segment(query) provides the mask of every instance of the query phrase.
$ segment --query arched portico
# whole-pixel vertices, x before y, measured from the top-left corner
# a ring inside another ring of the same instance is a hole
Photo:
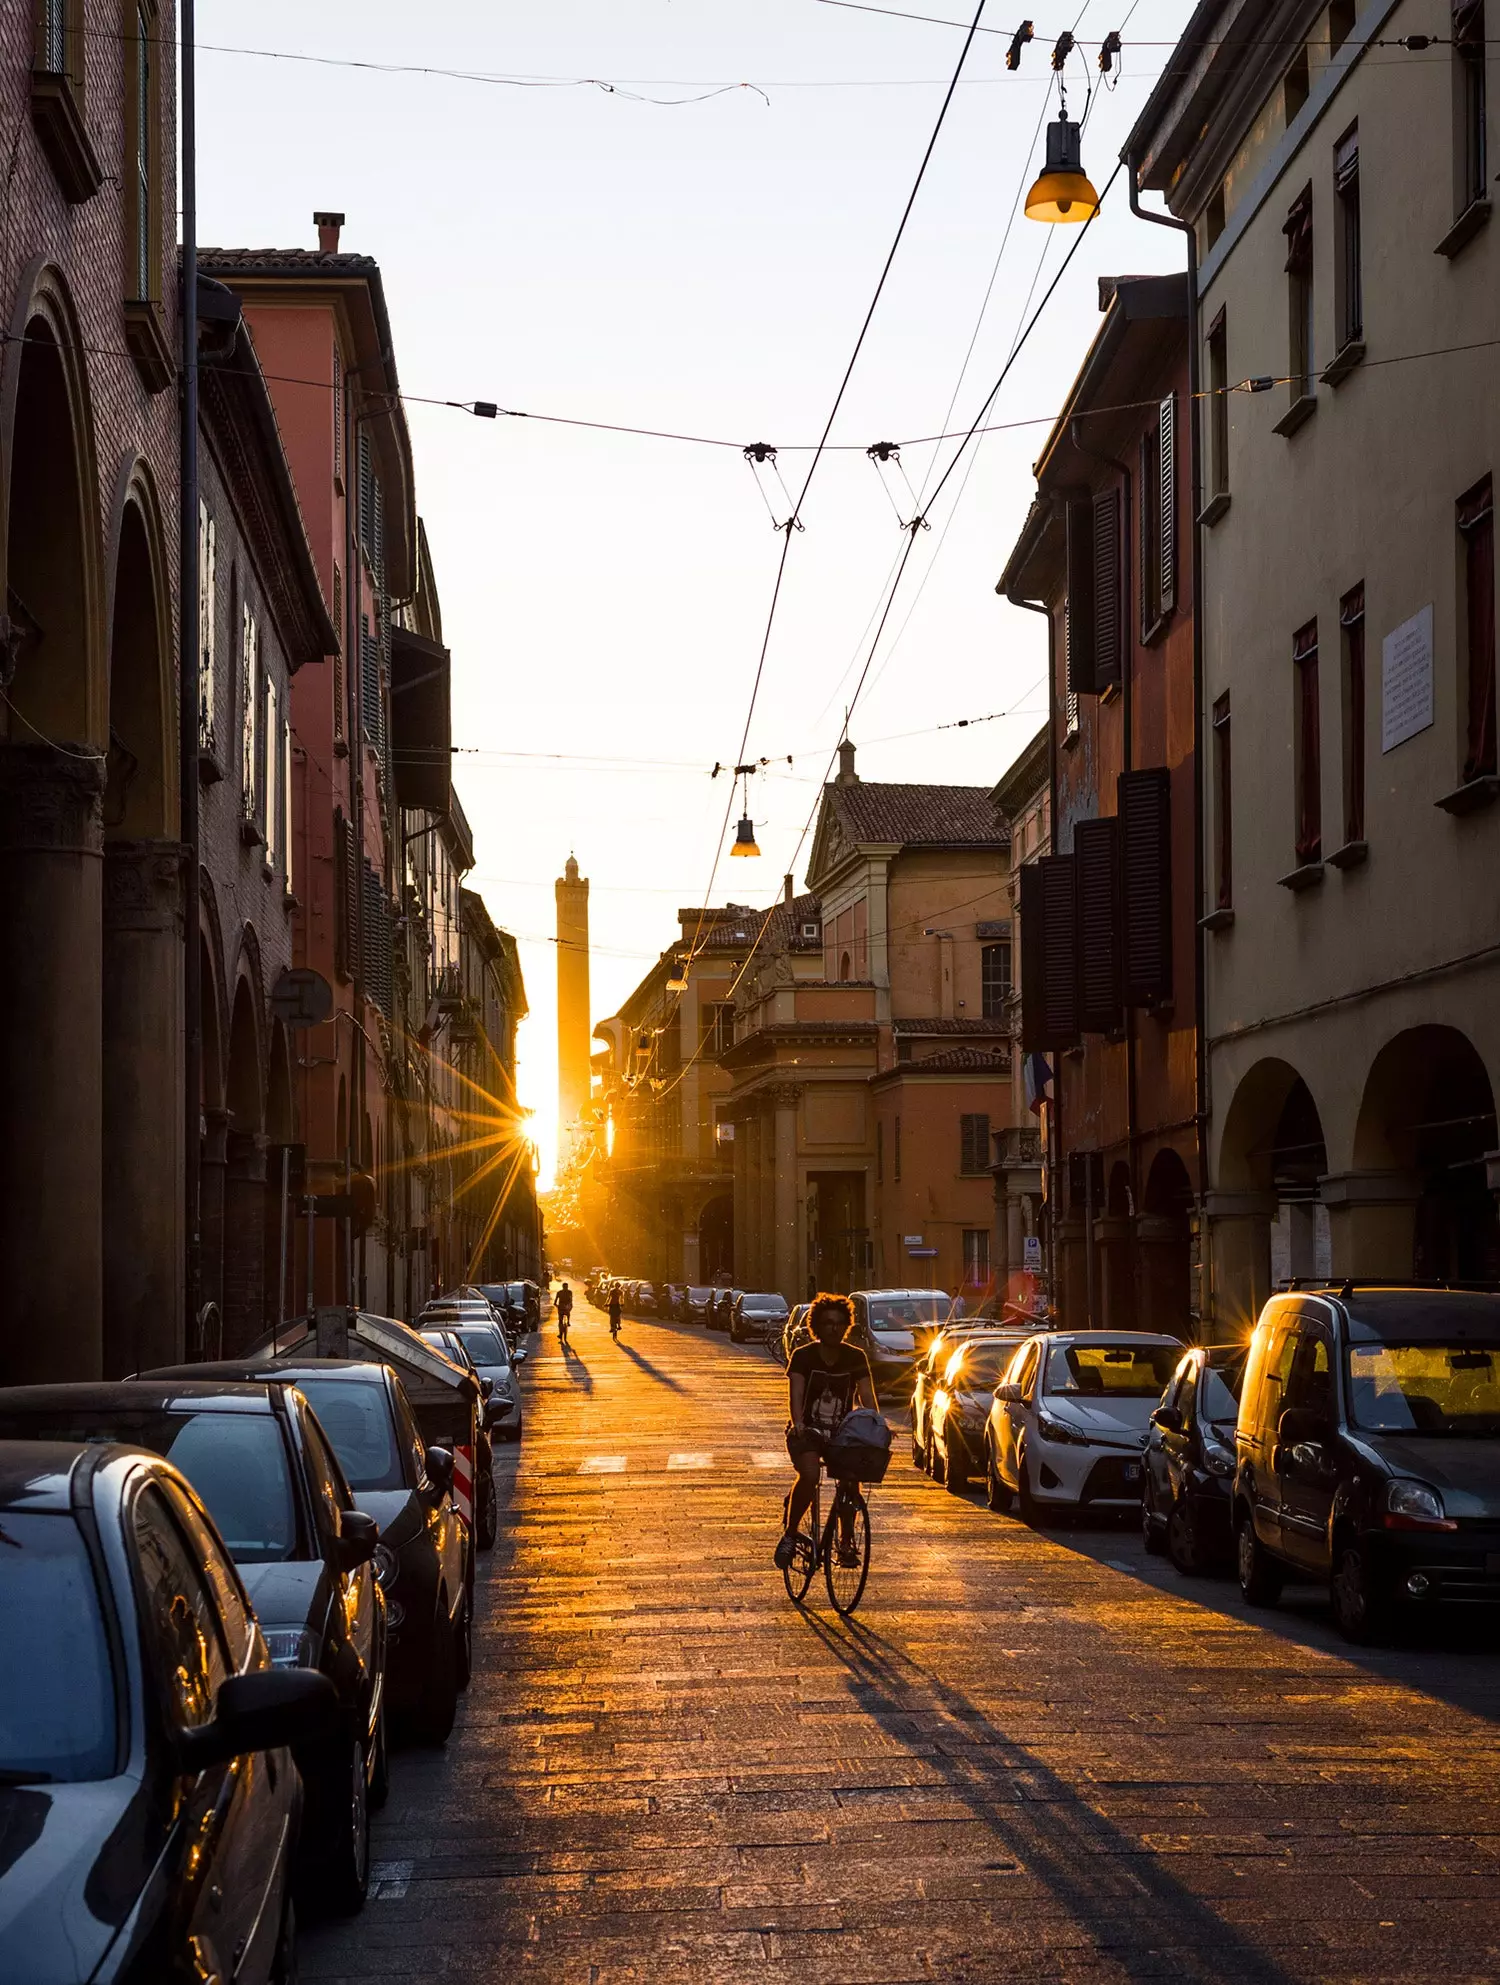
[[[1140,1328],[1165,1331],[1187,1339],[1193,1332],[1191,1276],[1191,1220],[1194,1194],[1187,1167],[1177,1151],[1169,1147],[1157,1151],[1147,1172],[1142,1209],[1136,1218],[1139,1301],[1138,1320]]]
[[[1329,1166],[1319,1104],[1305,1078],[1290,1061],[1269,1056],[1254,1063],[1242,1076],[1225,1111],[1218,1142],[1216,1188],[1209,1196],[1214,1328],[1218,1338],[1241,1336],[1250,1328],[1277,1279],[1329,1272],[1328,1219],[1322,1208],[1319,1183]]]
[[[226,1077],[227,1134],[225,1192],[223,1295],[224,1342],[226,1354],[245,1349],[265,1328],[265,1253],[267,1166],[265,1049],[259,988],[247,957],[242,953],[232,1004]]]
[[[92,1378],[102,1370],[102,848],[107,700],[101,631],[97,479],[83,340],[60,271],[38,262],[22,281],[0,367],[0,675],[7,699],[0,716],[0,952],[11,962],[0,982],[0,1375],[8,1380]]]

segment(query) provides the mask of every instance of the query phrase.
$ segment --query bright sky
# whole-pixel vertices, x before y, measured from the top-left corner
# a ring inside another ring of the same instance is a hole
[[[345,210],[344,248],[375,254],[383,269],[403,387],[410,393],[724,438],[718,449],[409,405],[418,485],[454,660],[455,781],[476,833],[475,888],[520,942],[532,1014],[522,1031],[520,1087],[550,1162],[556,1092],[553,882],[571,848],[591,881],[593,1014],[608,1016],[675,932],[675,907],[704,900],[730,792],[709,768],[736,757],[781,545],[739,446],[770,441],[795,493],[831,405],[963,41],[960,31],[807,0],[456,0],[414,9],[408,0],[199,1],[200,239],[216,245],[315,245],[314,208]],[[778,759],[752,790],[760,862],[720,861],[714,898],[768,903],[793,862],[903,536],[866,446],[967,427],[1075,232],[1011,218],[1037,167],[1032,139],[1054,94],[1048,53],[1064,27],[1086,39],[1067,67],[1070,114],[1081,115],[1100,37],[1124,26],[1123,80],[1095,96],[1084,140],[1085,166],[1100,187],[1188,11],[1186,0],[1077,1],[1037,24],[1019,74],[1006,73],[1002,35],[978,36],[833,435],[794,537],[747,753]],[[950,480],[916,549],[851,725],[864,777],[992,784],[1044,715],[1044,631],[992,590],[1032,497],[1031,465],[1098,324],[1096,276],[1183,266],[1179,241],[1130,217],[1122,174],[989,416],[1026,425],[988,435]],[[531,80],[531,88],[342,65],[413,64]],[[956,444],[905,447],[903,467],[917,489]],[[969,0],[906,0],[911,9],[968,20]],[[212,51],[208,43],[328,58],[316,63]],[[985,25],[1013,30],[1008,0],[989,0]],[[1001,711],[1013,714],[960,732],[936,727]],[[585,77],[620,83],[617,92],[552,83]],[[744,83],[704,101],[650,104]]]

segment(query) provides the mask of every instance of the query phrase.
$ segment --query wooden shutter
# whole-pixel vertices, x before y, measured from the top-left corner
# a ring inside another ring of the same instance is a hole
[[[371,515],[371,557],[377,586],[383,593],[385,580],[383,492],[379,480],[372,476]]]
[[[1093,551],[1094,629],[1093,679],[1096,689],[1102,691],[1121,682],[1123,638],[1125,622],[1121,552],[1121,495],[1116,489],[1094,498],[1092,519]]]
[[[1068,502],[1066,516],[1067,602],[1067,688],[1072,695],[1095,692],[1094,668],[1094,578],[1093,505],[1087,498]]]
[[[1170,395],[1161,401],[1159,419],[1159,481],[1158,504],[1159,544],[1159,612],[1164,615],[1174,610],[1176,601],[1177,542],[1175,396]]]
[[[1111,818],[1077,822],[1073,835],[1076,881],[1079,1028],[1086,1032],[1110,1033],[1116,1031],[1122,1020],[1120,931],[1118,873],[1119,823]]]
[[[961,1117],[961,1172],[973,1173],[987,1170],[989,1165],[989,1117],[987,1113],[963,1113]]]
[[[1127,1005],[1140,1006],[1167,1000],[1172,994],[1171,838],[1170,775],[1165,767],[1154,767],[1120,774],[1117,784],[1117,805],[1120,828],[1123,999]]]
[[[1048,1050],[1072,1045],[1078,1037],[1077,1008],[1075,858],[1071,856],[1050,856],[1022,868],[1022,1051]]]
[[[345,982],[353,976],[353,946],[355,922],[353,909],[352,861],[352,829],[341,809],[334,809],[334,847],[335,971]]]

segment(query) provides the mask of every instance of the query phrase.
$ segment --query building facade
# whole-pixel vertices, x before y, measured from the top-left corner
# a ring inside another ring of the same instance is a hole
[[[1491,354],[1499,246],[1490,223],[1497,51],[1481,0],[1460,0],[1430,54],[1389,54],[1400,38],[1435,26],[1413,1],[1280,5],[1267,15],[1229,1],[1201,8],[1126,146],[1130,171],[1195,230],[1202,420],[1202,850],[1206,1051],[1208,1304],[1216,1333],[1241,1329],[1277,1277],[1303,1274],[1492,1277],[1500,1270],[1495,1084],[1500,1080],[1500,900],[1493,883],[1500,834],[1495,721],[1493,478],[1500,439]]]
[[[1009,831],[1008,911],[1012,944],[1005,998],[1011,1059],[1010,1119],[995,1132],[992,1151],[995,1203],[994,1260],[997,1266],[996,1292],[1002,1301],[1030,1309],[1051,1290],[1048,1174],[1045,1162],[1051,1113],[1051,1066],[1044,1058],[1028,1057],[1023,1050],[1020,975],[1015,965],[1022,953],[1021,870],[1051,853],[1051,722],[1037,733],[1001,777],[990,796],[997,816]]]

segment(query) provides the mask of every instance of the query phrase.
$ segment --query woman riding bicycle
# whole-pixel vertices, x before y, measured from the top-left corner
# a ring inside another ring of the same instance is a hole
[[[569,1283],[563,1282],[556,1296],[555,1303],[558,1324],[560,1343],[565,1346],[568,1339],[568,1332],[573,1306],[573,1296]]]
[[[816,1340],[794,1351],[788,1367],[790,1419],[785,1442],[798,1477],[786,1502],[785,1531],[775,1550],[775,1565],[784,1571],[793,1561],[798,1527],[812,1499],[832,1436],[856,1403],[878,1413],[878,1403],[868,1358],[862,1349],[844,1340],[853,1322],[853,1307],[847,1295],[819,1294],[812,1303],[808,1319]]]
[[[622,1308],[620,1294],[618,1288],[611,1289],[608,1307],[609,1328],[612,1338],[617,1339],[620,1331]]]

